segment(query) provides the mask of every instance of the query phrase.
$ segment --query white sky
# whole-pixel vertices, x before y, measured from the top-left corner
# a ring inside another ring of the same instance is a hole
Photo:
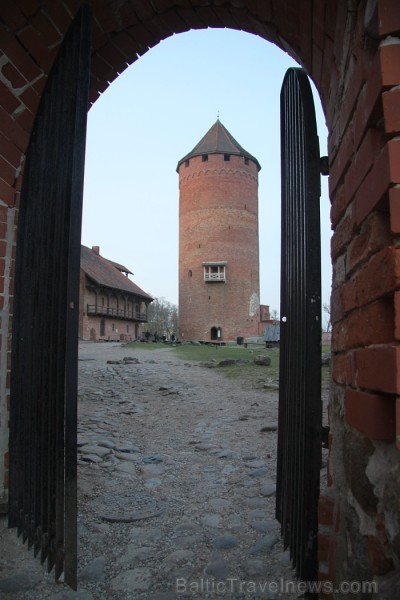
[[[89,111],[88,121],[82,243],[87,246],[99,245],[102,256],[126,265],[134,274],[133,281],[153,297],[163,297],[174,304],[178,304],[178,214],[179,196],[177,162],[194,147],[216,120],[218,112],[220,120],[243,147],[258,159],[262,168],[259,174],[260,271],[261,302],[280,312],[280,181],[279,100],[281,84],[287,68],[298,65],[286,54],[273,45],[254,35],[227,29],[208,29],[171,36],[150,50],[120,75]],[[327,189],[327,178],[322,178],[321,219],[322,245],[322,302],[329,302],[331,281],[329,200]],[[321,155],[326,154],[326,126],[318,95],[314,93],[321,150]]]

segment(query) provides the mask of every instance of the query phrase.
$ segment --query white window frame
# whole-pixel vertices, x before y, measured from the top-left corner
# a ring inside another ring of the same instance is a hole
[[[227,264],[226,261],[215,261],[211,262],[203,262],[204,274],[204,281],[208,283],[209,282],[226,282],[226,268]]]

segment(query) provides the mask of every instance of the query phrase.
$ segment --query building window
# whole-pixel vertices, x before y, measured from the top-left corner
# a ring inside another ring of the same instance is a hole
[[[248,165],[249,163],[249,159],[245,157],[244,156],[244,161],[245,165]]]
[[[189,162],[188,158],[186,161],[185,159],[185,167],[189,167],[190,160]]]
[[[105,336],[105,319],[101,319],[100,322],[100,336]]]
[[[202,154],[202,162],[207,162],[208,160],[208,154],[204,154],[203,156]]]
[[[192,277],[192,270],[189,270],[188,272],[188,276],[191,277]]]
[[[204,281],[208,282],[212,282],[219,281],[225,282],[226,278],[226,264],[219,264],[215,265],[211,264],[204,264]]]
[[[129,326],[127,323],[126,328],[127,333],[129,333]]]
[[[115,332],[115,325],[113,322],[112,327],[112,331]]]
[[[230,154],[224,154],[224,161],[226,162],[230,161]]]

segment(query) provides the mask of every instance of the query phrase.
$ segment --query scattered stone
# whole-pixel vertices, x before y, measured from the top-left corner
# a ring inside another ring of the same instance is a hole
[[[176,550],[168,555],[163,562],[163,566],[168,570],[172,568],[176,568],[178,566],[185,566],[189,564],[193,561],[194,557],[194,553],[190,550]]]
[[[262,355],[258,355],[254,358],[254,362],[256,365],[265,366],[270,366],[271,362],[271,358],[267,356]]]
[[[278,429],[278,424],[276,423],[271,423],[264,425],[260,430],[260,432],[268,432],[277,431]]]
[[[117,452],[115,455],[116,458],[121,460],[130,462],[137,463],[140,461],[140,457],[136,454]]]
[[[256,559],[249,559],[244,563],[243,567],[246,574],[250,577],[254,577],[264,575],[266,570],[266,566],[264,561]]]
[[[63,591],[52,594],[50,596],[46,596],[46,600],[93,600],[93,596],[92,593],[86,590],[72,591],[74,590],[63,590]]]
[[[89,454],[81,456],[81,460],[85,462],[100,463],[102,462],[102,458],[101,458],[97,455],[92,454]]]
[[[106,563],[106,557],[97,557],[90,562],[85,566],[81,572],[80,577],[83,581],[94,582],[101,582],[105,580],[106,576],[104,571]]]
[[[199,528],[196,524],[189,522],[185,522],[178,524],[174,529],[174,534],[178,535],[181,534],[186,534],[191,533],[198,532]]]
[[[103,440],[98,441],[98,446],[107,448],[111,449],[115,449],[116,448],[116,444],[112,441],[107,439]]]
[[[195,449],[201,451],[208,451],[212,449],[215,449],[215,444],[204,442],[195,445]]]
[[[220,498],[215,498],[211,500],[210,505],[212,509],[219,513],[222,513],[226,511],[230,508],[231,508],[231,502],[228,501]]]
[[[154,455],[147,456],[143,458],[143,462],[146,464],[157,464],[163,462],[163,460],[164,460],[162,456],[158,454],[154,454]]]
[[[174,546],[183,549],[187,549],[191,548],[195,546],[203,541],[203,536],[200,534],[194,534],[192,535],[186,535],[181,537],[177,537],[172,540]]]
[[[267,497],[275,494],[276,492],[276,485],[272,483],[264,483],[264,484],[260,486],[260,495],[264,497]]]
[[[132,475],[136,474],[136,463],[135,463],[128,461],[124,461],[121,463],[116,465],[115,469],[120,472]]]
[[[227,574],[227,565],[225,560],[221,556],[217,555],[211,555],[210,559],[205,569],[205,575],[213,576],[219,579],[224,579]]]
[[[118,561],[119,566],[124,567],[134,567],[136,564],[151,558],[157,553],[157,549],[153,547],[137,547],[136,543],[132,543],[127,545],[124,553]]]
[[[101,458],[103,458],[108,455],[110,454],[110,448],[106,447],[102,447],[99,445],[85,445],[80,448],[80,452],[83,454],[90,455],[96,455]]]
[[[237,361],[234,359],[225,359],[223,360],[218,362],[218,367],[223,367],[235,365]]]
[[[236,451],[225,449],[210,449],[208,452],[209,454],[214,455],[219,458],[237,458],[241,455]]]
[[[265,508],[266,504],[266,503],[265,499],[257,497],[251,497],[246,499],[246,503],[248,507],[254,509],[261,508]]]
[[[124,363],[127,364],[139,364],[139,359],[135,357],[124,357],[123,360]]]
[[[138,567],[133,569],[125,571],[121,573],[111,580],[110,584],[111,590],[126,592],[126,590],[133,592],[148,591],[150,588],[154,580],[154,572],[150,569],[146,567]]]
[[[100,517],[104,520],[110,522],[117,522],[128,523],[153,518],[161,515],[165,509],[165,504],[159,501],[150,494],[141,492],[122,495],[118,495],[114,493],[107,493],[97,497],[93,501],[94,506],[99,509]]]
[[[117,444],[115,448],[117,452],[128,453],[139,453],[141,449],[137,446],[131,443],[127,442],[128,443]]]
[[[262,467],[255,469],[250,472],[249,475],[251,477],[257,478],[265,476],[268,472],[268,468],[266,467]]]
[[[273,531],[277,529],[277,525],[276,521],[269,520],[265,521],[259,520],[255,520],[250,523],[251,527],[257,531],[261,533],[265,533]]]
[[[208,527],[218,527],[221,521],[221,517],[219,515],[215,514],[207,514],[202,517],[202,522],[203,526]]]
[[[271,534],[262,537],[258,539],[256,543],[249,549],[249,554],[252,555],[261,554],[266,552],[272,548],[279,539],[276,534]]]
[[[0,592],[14,594],[14,593],[23,592],[31,590],[37,586],[40,582],[41,578],[39,576],[29,573],[19,572],[0,580]]]
[[[228,475],[233,473],[237,471],[239,469],[233,465],[229,464],[226,464],[222,470],[222,473]]]
[[[266,466],[266,462],[264,460],[258,459],[252,459],[252,460],[245,462],[245,466],[249,468],[259,468],[264,467]]]
[[[150,478],[145,481],[145,487],[150,490],[155,489],[160,486],[162,482],[160,479],[156,478]]]
[[[141,467],[141,472],[144,478],[153,478],[156,476],[161,475],[165,472],[165,468],[163,465],[151,464],[150,465],[146,465]]]
[[[136,547],[142,545],[152,544],[156,542],[161,539],[162,535],[161,530],[156,528],[144,529],[140,527],[135,527],[130,530],[130,539],[135,542]]]
[[[215,539],[213,543],[213,547],[216,549],[225,550],[233,548],[237,546],[237,538],[229,534],[225,534]]]

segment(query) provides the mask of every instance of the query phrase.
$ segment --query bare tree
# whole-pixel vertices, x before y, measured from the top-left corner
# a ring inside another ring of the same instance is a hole
[[[323,312],[326,313],[327,317],[324,321],[324,324],[326,326],[322,328],[327,332],[331,332],[332,327],[331,318],[331,313],[330,304],[324,302],[323,307]]]
[[[169,338],[174,332],[175,336],[178,329],[178,307],[165,299],[164,296],[160,298],[155,298],[148,308],[148,322],[145,330],[153,334],[156,333],[160,336],[165,335]]]
[[[272,309],[270,313],[270,317],[272,321],[279,321],[279,313],[277,309]]]

